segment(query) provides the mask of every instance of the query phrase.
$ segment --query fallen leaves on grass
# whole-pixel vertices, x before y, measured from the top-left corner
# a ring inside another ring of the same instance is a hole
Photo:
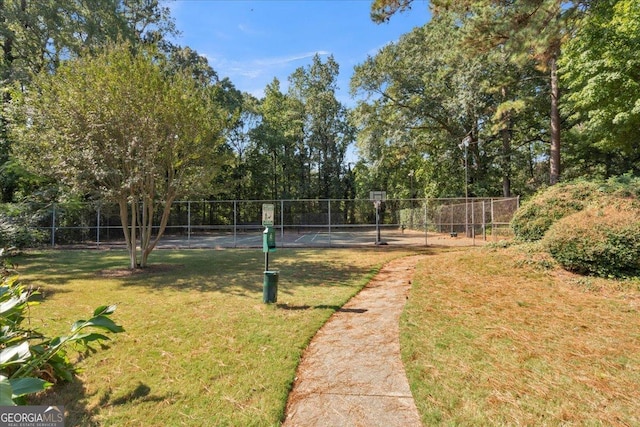
[[[403,320],[403,354],[415,397],[426,425],[433,423],[476,424],[555,425],[565,423],[619,425],[640,425],[640,317],[637,303],[640,292],[615,280],[600,280],[588,291],[578,285],[580,277],[550,268],[543,269],[522,262],[515,249],[501,250],[474,249],[466,251],[444,253],[428,259],[417,268],[411,296]]]

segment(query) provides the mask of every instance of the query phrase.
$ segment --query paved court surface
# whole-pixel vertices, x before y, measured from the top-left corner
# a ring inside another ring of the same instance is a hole
[[[359,247],[374,246],[380,243],[387,246],[421,247],[428,246],[463,246],[482,245],[486,243],[482,237],[468,238],[460,236],[452,237],[448,234],[438,233],[429,233],[407,230],[388,229],[381,231],[379,241],[375,231],[335,231],[331,232],[323,231],[307,231],[301,232],[276,230],[276,244],[278,248],[321,247]],[[203,234],[187,236],[183,235],[175,236],[168,235],[163,237],[157,247],[164,248],[262,248],[262,233],[259,229],[252,232],[217,234]]]
[[[402,427],[421,426],[421,421],[410,390],[400,355],[399,330],[399,318],[406,301],[416,263],[420,260],[421,256],[411,256],[392,261],[381,269],[380,273],[357,295],[331,317],[315,336],[306,350],[298,370],[294,386],[289,396],[284,427],[296,426],[367,426]]]

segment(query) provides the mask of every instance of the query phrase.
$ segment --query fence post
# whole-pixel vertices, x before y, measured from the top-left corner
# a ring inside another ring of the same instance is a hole
[[[188,216],[187,221],[188,243],[188,247],[191,248],[191,201],[187,201],[187,206]]]
[[[328,231],[329,247],[332,247],[331,234],[331,199],[329,199],[327,200],[328,206]]]
[[[492,197],[491,202],[491,224],[493,240],[496,241],[496,233],[494,221],[494,200]]]
[[[472,243],[474,247],[475,245],[475,202],[472,202],[471,205],[471,225]]]
[[[468,213],[469,215],[469,209],[468,207],[469,201],[467,196],[465,199],[465,237],[468,238],[469,236],[469,218]],[[472,216],[473,214],[473,205],[472,207]],[[475,246],[475,241],[474,244]]]
[[[429,198],[425,199],[424,208],[424,219],[425,237],[425,246],[428,246],[428,199]]]
[[[101,205],[98,205],[97,210],[96,237],[97,246],[99,247],[100,245],[100,235],[101,209]]]
[[[486,209],[485,204],[486,206],[486,200],[483,200],[482,205],[482,223],[483,233],[483,239],[486,243],[487,238],[486,231]]]
[[[281,245],[284,249],[285,244],[284,237],[284,199],[280,199],[280,219],[281,239]]]
[[[453,210],[452,201],[449,201],[449,205],[448,206],[450,213],[450,230],[452,234],[454,232],[453,225],[454,218],[453,217]]]
[[[237,201],[238,200],[234,199],[233,204],[233,225],[234,223],[233,232],[233,237],[234,235],[233,242],[233,247],[236,248],[237,246]]]
[[[55,238],[56,218],[56,205],[57,204],[53,203],[52,208],[52,218],[51,237],[51,246],[54,247],[55,245]]]

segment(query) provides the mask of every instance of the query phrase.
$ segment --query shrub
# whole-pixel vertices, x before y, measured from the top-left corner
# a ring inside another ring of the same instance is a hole
[[[37,245],[45,240],[45,233],[35,228],[35,218],[31,217],[25,212],[13,212],[9,214],[0,211],[0,247],[14,247],[18,248],[33,247]]]
[[[640,200],[629,198],[625,199],[609,196],[581,211],[565,217],[554,224],[545,235],[543,243],[556,261],[566,269],[577,273],[609,277],[624,277],[640,275]]]
[[[567,216],[580,211],[603,191],[603,183],[579,181],[568,183],[562,183],[538,192],[517,211],[510,223],[517,241],[530,242],[540,240],[551,226],[557,221]]]
[[[604,184],[604,190],[613,196],[623,198],[631,198],[640,199],[640,177],[634,177],[629,174],[613,177],[607,180]]]

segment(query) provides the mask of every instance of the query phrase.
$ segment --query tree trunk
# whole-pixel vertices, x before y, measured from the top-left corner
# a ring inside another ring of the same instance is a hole
[[[560,125],[559,102],[560,93],[557,72],[557,66],[556,59],[552,58],[550,61],[550,66],[551,74],[550,78],[551,82],[551,110],[550,114],[551,128],[550,166],[550,185],[553,185],[559,182],[560,178],[560,147],[561,143],[560,138]]]
[[[140,267],[144,268],[147,264],[148,255],[153,249],[150,244],[151,240],[153,224],[154,207],[153,200],[149,197],[144,196],[142,209],[143,213],[141,224],[141,232],[140,237],[141,245],[141,256]]]
[[[511,165],[511,158],[510,154],[511,148],[511,137],[509,129],[504,129],[500,132],[502,133],[503,151],[503,193],[503,197],[511,197],[511,181],[510,177]]]
[[[120,212],[121,223],[126,244],[129,254],[130,264],[129,268],[134,270],[137,266],[136,245],[136,231],[135,210],[134,203],[132,203],[131,220],[131,225],[129,222],[129,212],[126,198],[118,201]]]
[[[503,121],[503,126],[500,132],[501,132],[503,147],[502,165],[503,183],[503,197],[511,197],[511,146],[512,132],[511,134],[512,123],[511,112],[506,112]],[[507,89],[503,86],[501,90],[502,94],[502,101],[507,102]]]
[[[173,196],[168,197],[165,203],[157,235],[153,241],[150,240],[145,248],[142,248],[141,267],[146,267],[148,263],[148,257],[155,248],[163,235],[167,225],[170,216],[172,204],[176,196],[172,195]],[[153,224],[152,218],[149,222],[150,231]]]

